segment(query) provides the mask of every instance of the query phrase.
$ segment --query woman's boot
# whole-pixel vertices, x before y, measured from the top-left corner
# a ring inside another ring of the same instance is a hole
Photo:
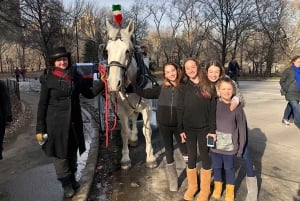
[[[59,179],[61,182],[64,192],[64,197],[69,198],[73,197],[73,196],[75,193],[74,188],[73,190],[72,184],[70,180],[70,177],[69,176],[61,179]]]
[[[258,188],[257,185],[257,178],[255,177],[246,177],[246,181],[248,193],[247,194],[246,201],[257,201]]]
[[[223,183],[219,181],[215,181],[214,184],[214,190],[212,196],[212,197],[216,199],[220,199],[221,198],[222,188]]]
[[[201,167],[200,174],[200,181],[201,179],[200,188],[200,192],[198,196],[197,201],[208,201],[209,199],[210,191],[211,177],[212,173],[212,169],[206,170],[202,168]]]
[[[234,201],[235,196],[234,195],[234,190],[235,186],[231,184],[227,184],[226,187],[225,201]]]
[[[197,170],[196,168],[192,169],[187,168],[186,171],[187,174],[188,188],[184,195],[184,199],[187,200],[193,200],[196,192],[197,192],[198,188],[197,179]]]
[[[77,180],[76,182],[76,178],[75,173],[72,173],[70,177],[70,179],[72,186],[73,189],[76,190],[80,187],[80,184]]]
[[[172,191],[177,191],[178,189],[178,175],[176,169],[176,165],[174,161],[173,163],[169,164],[166,165],[167,174],[169,183],[169,190]]]

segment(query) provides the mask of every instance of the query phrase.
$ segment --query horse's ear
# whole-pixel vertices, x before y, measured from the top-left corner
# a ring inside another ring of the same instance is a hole
[[[108,18],[106,18],[106,25],[107,31],[109,36],[111,37],[112,30],[114,30],[114,28],[112,24],[110,23]]]
[[[134,31],[134,24],[133,20],[130,20],[130,21],[126,29],[129,34],[132,35]]]

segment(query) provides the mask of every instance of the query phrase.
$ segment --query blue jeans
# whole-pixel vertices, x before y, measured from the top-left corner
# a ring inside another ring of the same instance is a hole
[[[294,117],[294,123],[299,129],[300,127],[300,106],[299,101],[295,100],[291,100],[290,102],[289,100],[289,103],[292,108],[293,113]]]
[[[250,154],[248,146],[248,144],[246,144],[244,150],[243,156],[242,157],[245,163],[246,169],[246,173],[247,177],[254,177],[255,175],[255,173],[253,169],[253,164]]]
[[[288,120],[290,120],[294,118],[293,115],[293,111],[291,106],[290,103],[287,103],[284,113],[283,119]]]
[[[215,181],[222,181],[222,168],[224,164],[225,173],[225,176],[226,184],[235,184],[235,155],[228,155],[211,152],[212,163],[214,178]]]

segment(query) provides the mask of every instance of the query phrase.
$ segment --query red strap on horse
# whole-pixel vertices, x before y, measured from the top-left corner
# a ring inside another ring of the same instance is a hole
[[[116,115],[114,117],[113,121],[113,125],[111,129],[109,126],[109,116],[110,110],[109,110],[111,105],[110,104],[109,100],[108,85],[106,75],[106,68],[103,64],[99,64],[98,69],[101,75],[101,79],[104,83],[105,89],[105,110],[105,116],[104,118],[105,126],[106,145],[106,149],[108,147],[109,139],[109,131],[111,131],[115,129],[117,123],[117,119]],[[114,115],[115,113],[116,114],[117,108],[117,101],[115,97],[114,105],[113,110],[114,108]]]

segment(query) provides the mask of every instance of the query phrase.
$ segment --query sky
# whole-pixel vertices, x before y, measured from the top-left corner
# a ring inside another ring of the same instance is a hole
[[[119,4],[121,5],[121,9],[124,8],[128,9],[130,6],[134,4],[134,0],[88,0],[83,2],[90,2],[96,4],[94,5],[99,5],[99,7],[105,7],[103,6],[111,8],[113,4]],[[74,0],[62,0],[63,3],[67,5],[74,2]]]

